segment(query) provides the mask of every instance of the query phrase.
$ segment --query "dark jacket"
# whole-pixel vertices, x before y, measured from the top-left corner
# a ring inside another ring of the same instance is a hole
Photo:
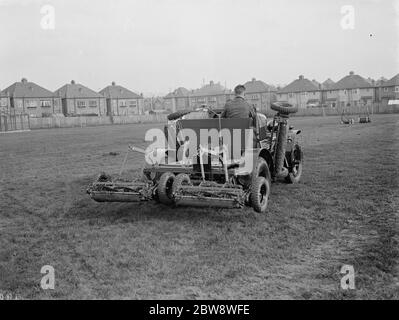
[[[245,99],[239,96],[238,96],[233,99],[234,100],[227,101],[225,105],[224,110],[221,116],[223,118],[248,118],[250,117],[255,119],[256,115],[256,113],[255,108],[248,103]]]

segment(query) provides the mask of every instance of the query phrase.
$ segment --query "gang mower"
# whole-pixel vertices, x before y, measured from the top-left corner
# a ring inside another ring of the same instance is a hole
[[[147,163],[142,171],[142,177],[136,180],[127,180],[120,177],[115,179],[102,173],[95,182],[88,186],[87,192],[93,200],[100,202],[130,202],[155,200],[167,205],[231,208],[241,208],[248,205],[258,212],[266,212],[272,181],[283,180],[289,183],[296,183],[300,181],[302,170],[303,154],[296,136],[301,132],[288,125],[289,115],[296,112],[297,108],[287,103],[275,102],[270,106],[276,113],[272,120],[267,122],[265,116],[259,113],[255,119],[225,119],[220,117],[222,111],[207,109],[200,111],[203,115],[190,117],[190,113],[183,113],[180,117],[172,116],[164,131],[167,137],[165,147],[152,150],[145,150],[129,145],[129,151],[144,153]],[[124,168],[127,155],[122,167]]]

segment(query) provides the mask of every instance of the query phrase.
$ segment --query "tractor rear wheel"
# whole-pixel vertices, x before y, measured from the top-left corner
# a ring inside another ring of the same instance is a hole
[[[257,162],[256,167],[254,171],[254,178],[257,178],[258,176],[262,176],[266,178],[266,179],[270,179],[270,174],[269,167],[265,159],[261,157],[259,157]]]
[[[171,172],[164,172],[159,180],[157,190],[158,197],[160,202],[167,205],[173,204],[173,198],[172,189],[173,183],[175,179],[175,175]]]
[[[175,194],[182,185],[191,185],[191,181],[189,176],[187,174],[181,173],[179,174],[178,174],[174,180],[172,187],[172,195],[174,196]]]
[[[249,189],[254,182],[255,179],[261,176],[264,177],[270,181],[271,177],[269,167],[265,159],[261,157],[259,157],[253,169],[251,174],[246,176],[239,176],[238,180],[241,185]]]
[[[263,213],[265,212],[267,207],[269,194],[270,194],[270,181],[267,179],[263,177],[257,177],[253,182],[251,186],[251,188],[250,201],[253,208],[256,212]]]

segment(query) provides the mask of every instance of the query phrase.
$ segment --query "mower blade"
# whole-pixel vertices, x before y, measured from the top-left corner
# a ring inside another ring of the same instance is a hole
[[[154,188],[151,183],[141,182],[131,182],[110,181],[106,182],[96,182],[88,187],[87,192],[94,201],[101,202],[132,202],[147,201],[152,199],[153,190]]]
[[[242,208],[245,203],[245,192],[240,188],[234,188],[219,186],[221,187],[186,186],[182,186],[177,191],[174,196],[175,201],[176,205],[185,206],[206,207],[229,208]]]

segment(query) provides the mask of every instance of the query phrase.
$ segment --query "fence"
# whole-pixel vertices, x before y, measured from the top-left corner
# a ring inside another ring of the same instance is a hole
[[[119,124],[152,123],[164,123],[167,119],[165,114],[140,115],[120,116],[100,116],[92,117],[88,116],[72,117],[62,117],[32,118],[25,114],[18,115],[0,114],[0,131],[11,131],[33,129],[58,128],[63,128],[80,127]],[[299,110],[294,116],[340,116],[344,112],[349,115],[355,115],[364,113],[365,107],[353,106],[344,108],[338,107],[334,108],[328,107],[320,108],[308,108]],[[399,105],[376,104],[369,106],[369,114],[386,113],[399,113]],[[274,112],[268,112],[267,116],[273,116]]]
[[[368,110],[365,106],[360,106],[340,107],[342,106],[334,107],[319,107],[299,109],[300,110],[292,116],[339,116],[343,113],[350,115],[359,115],[364,114],[367,110],[371,114],[397,113],[399,113],[399,105],[390,105],[378,103],[373,103],[372,105],[368,106]],[[267,112],[267,116],[273,116],[275,112],[271,111]]]
[[[120,116],[100,116],[92,117],[88,116],[72,117],[59,117],[37,118],[30,118],[30,128],[33,129],[58,128],[84,127],[89,126],[96,126],[116,124],[123,124],[146,123],[159,123],[166,122],[166,115],[159,115],[156,114],[152,115],[142,115]]]
[[[8,132],[13,131],[30,130],[29,117],[27,114],[18,114],[0,113],[0,132]]]

